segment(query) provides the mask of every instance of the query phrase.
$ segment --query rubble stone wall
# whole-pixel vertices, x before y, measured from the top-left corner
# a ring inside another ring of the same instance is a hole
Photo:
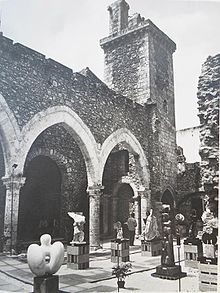
[[[208,57],[206,61],[203,65],[201,75],[199,79],[197,96],[198,100],[198,104],[200,124],[200,148],[199,152],[201,157],[201,173],[202,187],[206,192],[206,188],[209,191],[218,188],[219,176],[219,117],[220,75],[220,54],[212,57]]]

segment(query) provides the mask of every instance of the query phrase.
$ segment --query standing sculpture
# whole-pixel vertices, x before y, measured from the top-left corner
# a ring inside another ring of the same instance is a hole
[[[74,220],[73,227],[74,228],[73,235],[73,239],[71,243],[80,242],[81,244],[84,240],[84,230],[83,232],[85,221],[85,216],[82,215],[77,213],[72,212],[68,212],[68,215]]]
[[[67,267],[73,269],[85,269],[89,267],[89,245],[84,241],[84,237],[85,235],[83,230],[85,222],[85,216],[82,215],[82,212],[77,213],[75,212],[68,212],[68,215],[74,220],[73,225],[73,238],[69,245],[67,247]]]
[[[186,273],[182,272],[181,269],[180,262],[179,265],[175,265],[173,246],[172,224],[170,205],[164,204],[161,206],[163,207],[162,212],[162,237],[163,235],[162,244],[161,261],[161,265],[157,266],[156,268],[156,272],[152,274],[153,277],[157,277],[165,279],[170,279],[174,280],[179,279],[186,276]]]
[[[203,247],[203,256],[206,258],[211,258],[215,259],[217,257],[216,255],[217,247],[216,249],[217,237],[216,237],[218,226],[218,221],[217,217],[215,217],[210,204],[207,202],[205,211],[204,211],[202,216],[202,220],[204,224],[203,228],[204,234],[202,235]]]
[[[59,269],[63,262],[64,258],[64,247],[62,243],[58,241],[53,244],[51,244],[51,236],[48,234],[44,234],[40,237],[40,241],[41,245],[33,244],[32,244],[28,247],[27,254],[27,259],[29,267],[33,274],[37,276],[51,275],[56,273]]]
[[[58,271],[62,264],[64,259],[64,247],[62,243],[58,241],[52,244],[51,243],[51,236],[48,234],[43,234],[40,238],[41,245],[32,244],[28,247],[27,254],[27,259],[29,267],[32,272],[36,276],[34,279],[34,293],[42,292],[55,293],[59,293],[59,285],[58,287],[59,280],[57,275],[53,275]]]

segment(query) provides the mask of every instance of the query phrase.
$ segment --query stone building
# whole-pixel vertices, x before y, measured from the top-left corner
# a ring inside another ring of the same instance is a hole
[[[104,51],[105,59],[105,84],[100,80],[87,68],[77,73],[53,60],[45,58],[42,54],[0,35],[0,178],[0,223],[1,245],[10,248],[24,247],[29,243],[38,240],[42,233],[50,233],[54,239],[58,238],[67,242],[72,239],[72,220],[67,216],[68,211],[82,212],[86,217],[86,238],[92,249],[100,246],[100,241],[113,236],[113,223],[119,219],[123,224],[132,210],[138,222],[137,233],[141,233],[142,225],[147,211],[152,207],[158,212],[161,201],[167,203],[174,207],[176,202],[176,137],[174,103],[173,66],[172,56],[176,48],[175,43],[149,20],[146,20],[138,14],[128,16],[129,6],[124,0],[118,0],[109,7],[110,27],[109,36],[101,40],[100,44]]]

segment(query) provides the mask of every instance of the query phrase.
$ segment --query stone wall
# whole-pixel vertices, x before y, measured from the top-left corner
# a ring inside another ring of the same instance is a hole
[[[199,191],[200,183],[200,168],[199,163],[185,163],[185,172],[182,173],[184,174],[178,174],[177,179],[177,192],[179,201],[180,201],[186,196],[195,193]]]
[[[35,114],[52,106],[64,105],[70,107],[83,121],[88,126],[98,143],[102,144],[107,137],[113,132],[121,128],[127,128],[133,133],[140,143],[149,162],[149,166],[152,188],[152,193],[155,193],[154,187],[161,190],[165,187],[160,185],[172,185],[175,181],[173,174],[176,171],[171,172],[171,157],[174,152],[175,130],[168,120],[161,115],[163,114],[155,114],[155,107],[150,105],[143,106],[132,101],[112,91],[103,83],[87,68],[80,73],[73,73],[72,70],[50,59],[46,59],[43,55],[17,43],[13,45],[13,41],[1,35],[0,38],[0,91],[14,115],[20,128],[22,128]],[[157,137],[155,130],[157,126],[157,115],[158,115],[162,127],[160,137]],[[167,175],[162,179],[163,173],[159,172],[161,167]],[[160,142],[161,138],[164,133],[162,145]],[[157,150],[155,152],[154,145]]]
[[[206,61],[202,67],[202,71],[201,75],[199,79],[197,96],[198,100],[198,104],[200,124],[200,146],[201,166],[202,186],[205,191],[211,191],[218,188],[219,176],[219,104],[220,72],[220,54],[212,57],[208,57]]]

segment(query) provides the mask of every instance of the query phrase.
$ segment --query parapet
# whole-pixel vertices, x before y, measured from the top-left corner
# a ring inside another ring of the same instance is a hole
[[[118,0],[108,7],[110,15],[110,25],[109,36],[104,38],[100,40],[100,44],[102,48],[104,48],[112,44],[112,42],[118,41],[120,39],[129,35],[138,33],[143,30],[147,31],[152,34],[155,38],[159,38],[160,42],[163,42],[173,53],[176,49],[176,44],[163,32],[150,20],[143,17],[138,13],[136,13],[131,16],[128,15],[129,5],[123,0]]]
[[[39,68],[42,67],[44,68],[46,72],[50,72],[55,74],[56,75],[62,75],[62,77],[67,78],[72,78],[73,73],[72,69],[52,59],[48,58],[44,55],[30,48],[19,43],[15,43],[10,39],[6,37],[1,33],[0,36],[0,53],[7,55],[7,56],[13,60],[18,62],[22,62],[23,64],[28,63],[29,63]]]

